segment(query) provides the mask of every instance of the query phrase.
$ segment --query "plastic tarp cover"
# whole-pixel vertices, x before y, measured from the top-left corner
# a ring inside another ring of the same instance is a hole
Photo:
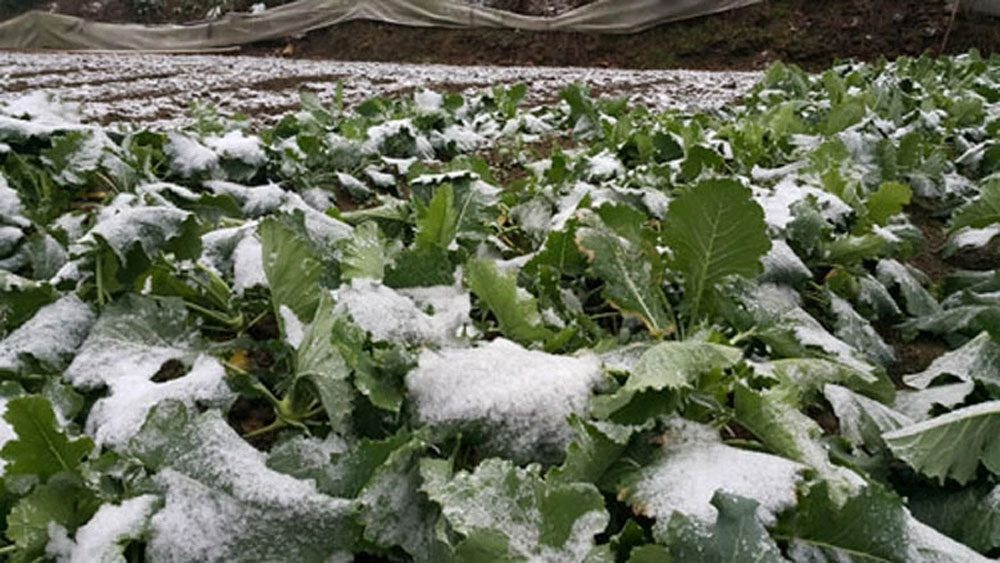
[[[460,0],[301,0],[255,14],[231,14],[217,21],[185,25],[150,26],[135,24],[112,24],[89,21],[74,17],[37,11],[0,23],[0,49],[42,50],[47,49],[88,50],[198,51],[228,47],[300,35],[310,31],[354,20],[368,20],[417,27],[484,27],[542,31],[565,31],[614,34],[634,33],[668,22],[720,12],[758,3],[763,0],[601,0],[553,17],[527,16],[469,4]]]
[[[1000,0],[965,0],[961,3],[961,7],[966,10],[995,16],[1000,16]]]

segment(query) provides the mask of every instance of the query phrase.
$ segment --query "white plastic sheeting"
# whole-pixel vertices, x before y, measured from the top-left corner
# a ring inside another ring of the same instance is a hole
[[[195,51],[221,48],[299,35],[314,30],[353,20],[367,20],[418,27],[485,27],[543,31],[566,31],[617,34],[634,33],[668,22],[720,12],[758,3],[763,0],[602,0],[553,17],[533,17],[472,5],[460,0],[301,0],[256,14],[232,14],[219,21],[180,26],[176,25],[153,26],[93,22],[74,17],[35,11],[0,24],[0,49],[81,49],[171,51]]]

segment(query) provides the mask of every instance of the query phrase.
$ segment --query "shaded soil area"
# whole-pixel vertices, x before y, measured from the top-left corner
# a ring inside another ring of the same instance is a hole
[[[348,60],[425,63],[575,66],[630,68],[759,69],[777,60],[795,63],[809,69],[822,69],[838,59],[853,58],[868,60],[895,56],[965,52],[974,47],[987,54],[1000,47],[1000,20],[958,12],[952,27],[953,4],[944,0],[768,0],[758,5],[688,21],[666,24],[639,34],[619,36],[572,33],[528,32],[488,29],[419,29],[372,22],[355,22],[317,31],[302,38],[247,47],[243,53]]]

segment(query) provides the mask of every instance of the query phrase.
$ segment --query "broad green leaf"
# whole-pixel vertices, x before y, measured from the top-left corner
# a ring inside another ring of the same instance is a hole
[[[669,549],[663,546],[655,544],[646,544],[632,550],[627,563],[669,563],[671,560],[671,553]]]
[[[333,330],[333,340],[347,364],[354,374],[353,381],[355,387],[376,407],[389,411],[398,412],[403,404],[404,396],[402,378],[398,376],[400,362],[391,362],[391,365],[384,365],[366,349],[367,335],[365,331],[349,320],[341,316],[336,318]]]
[[[830,308],[836,319],[834,328],[834,332],[837,337],[847,343],[860,352],[862,356],[874,364],[883,366],[887,366],[893,363],[895,359],[894,350],[886,343],[868,320],[858,313],[848,301],[831,292],[828,294],[830,301]]]
[[[385,285],[394,288],[424,287],[453,284],[455,267],[451,262],[446,251],[436,247],[431,248],[413,248],[402,251],[396,258],[394,264],[385,271]]]
[[[743,354],[740,349],[722,345],[702,342],[665,342],[656,345],[643,353],[623,388],[631,391],[670,389],[678,389],[690,386],[697,376],[711,371],[730,368],[742,359]]]
[[[14,562],[29,562],[41,560],[45,554],[46,547],[50,539],[50,529],[53,524],[72,530],[86,522],[98,507],[100,502],[84,484],[78,475],[66,473],[56,475],[46,483],[35,487],[30,493],[18,500],[8,514],[6,520],[6,535],[18,549],[10,560]]]
[[[447,251],[452,243],[458,231],[458,215],[455,209],[455,199],[453,187],[448,183],[437,188],[424,213],[417,221],[417,231],[415,243],[418,248],[436,248]]]
[[[437,527],[441,509],[429,500],[420,488],[423,483],[418,455],[428,447],[419,439],[412,439],[389,454],[380,466],[375,469],[358,496],[360,511],[359,520],[364,526],[364,539],[386,549],[401,547],[417,562],[436,563],[450,558],[451,547],[437,536]]]
[[[828,115],[825,123],[823,127],[823,132],[827,135],[832,136],[858,123],[865,117],[866,109],[864,101],[860,99],[852,99],[844,101],[833,108]]]
[[[21,475],[34,475],[43,481],[60,472],[69,472],[75,470],[81,462],[94,448],[94,442],[88,437],[70,439],[64,430],[59,427],[51,404],[42,396],[29,396],[9,401],[3,416],[17,434],[17,438],[6,443],[0,453],[0,457],[8,461],[3,474],[8,476]]]
[[[601,495],[593,485],[581,483],[549,483],[541,478],[539,465],[531,465],[522,469],[505,460],[491,458],[479,464],[473,473],[460,471],[449,479],[425,479],[423,489],[433,501],[440,505],[444,516],[454,530],[466,538],[458,547],[460,554],[476,546],[476,552],[504,553],[523,560],[582,560],[594,546],[594,536],[604,530],[609,520]]]
[[[981,483],[958,490],[942,489],[923,487],[907,491],[907,505],[916,518],[943,533],[977,550],[985,553],[1000,546],[1000,487]]]
[[[936,358],[927,369],[921,372],[904,376],[904,383],[918,389],[926,389],[941,376],[949,375],[964,381],[975,381],[984,384],[995,395],[1000,392],[1000,344],[984,332],[961,347]]]
[[[1000,180],[993,179],[983,184],[978,197],[957,210],[953,215],[949,228],[953,232],[964,227],[983,228],[993,224],[1000,223]]]
[[[322,289],[321,284],[326,269],[319,251],[309,238],[301,216],[286,216],[270,217],[259,224],[258,233],[261,240],[264,270],[267,278],[276,313],[283,304],[292,310],[300,319],[312,319],[319,302]]]
[[[353,396],[349,369],[337,346],[333,344],[334,326],[337,320],[333,313],[332,299],[324,293],[320,299],[313,322],[306,327],[302,341],[297,350],[296,369],[296,377],[309,381],[314,386],[329,419],[332,430],[342,435],[347,435],[350,431],[350,420],[353,407]]]
[[[470,290],[477,295],[497,319],[501,331],[506,337],[525,345],[547,340],[552,336],[552,332],[542,325],[542,318],[535,298],[518,287],[515,275],[502,272],[493,261],[482,259],[472,259],[466,265],[466,282]]]
[[[1000,431],[1000,401],[991,401],[964,408],[884,434],[883,438],[893,453],[920,473],[936,479],[943,484],[948,477],[963,485],[975,478],[980,463],[995,474],[1000,474],[1000,440],[995,439]]]
[[[841,434],[856,446],[864,445],[872,452],[886,449],[882,434],[910,425],[914,422],[908,417],[876,401],[855,393],[845,387],[829,384],[823,388],[824,396],[832,407],[839,422]]]
[[[894,562],[907,560],[908,534],[907,516],[899,498],[875,484],[868,484],[844,502],[837,501],[828,484],[822,483],[810,489],[787,520],[783,520],[778,527],[778,534],[790,539],[789,555],[796,561]]]
[[[546,479],[553,483],[567,483],[578,482],[597,483],[611,465],[618,460],[628,444],[633,432],[632,428],[603,422],[591,422],[572,414],[569,420],[577,435],[576,439],[567,447],[565,460],[561,466],[555,467],[548,472]]]
[[[307,561],[328,560],[332,553],[349,552],[358,540],[351,501],[321,494],[312,480],[302,480],[268,469],[263,456],[235,432],[217,410],[195,415],[179,403],[166,401],[158,404],[127,449],[155,473],[154,482],[164,492],[165,504],[152,521],[146,554],[152,560],[183,561],[225,561],[244,562],[284,560]],[[216,530],[226,538],[222,541],[215,535],[206,535],[204,530]]]
[[[684,298],[691,326],[701,321],[701,316],[709,311],[719,284],[728,276],[754,277],[762,272],[761,258],[772,247],[767,235],[762,208],[752,199],[750,190],[730,179],[704,182],[673,200],[670,205],[664,227],[664,240],[674,253],[670,267],[683,276],[685,293]]]
[[[891,402],[895,396],[895,389],[892,382],[886,376],[878,376],[835,361],[817,358],[790,358],[771,361],[760,366],[761,371],[776,378],[790,393],[790,398],[799,397],[798,406],[804,406],[812,402],[823,389],[826,384],[838,384],[882,401]]]
[[[644,241],[636,239],[627,239],[606,228],[582,228],[577,231],[577,244],[589,260],[594,273],[604,281],[603,297],[624,315],[639,318],[654,336],[660,337],[673,333],[675,329],[670,308],[662,289],[663,271],[657,267],[660,261],[655,252],[650,253],[650,245]]]
[[[707,526],[682,514],[675,514],[671,519],[668,529],[670,553],[676,561],[696,563],[715,563],[724,561],[735,563],[765,563],[785,561],[777,545],[757,517],[758,502],[719,491],[713,496],[712,503],[719,513],[713,526]]]
[[[344,242],[342,264],[342,276],[347,280],[359,278],[382,279],[386,270],[392,263],[394,257],[398,252],[398,243],[390,243],[384,239],[377,225],[373,220],[361,224],[355,228],[354,234]]]
[[[875,224],[884,226],[890,218],[899,214],[905,206],[909,204],[912,196],[912,191],[909,186],[896,182],[887,182],[881,185],[879,189],[870,195],[867,201],[868,216]]]

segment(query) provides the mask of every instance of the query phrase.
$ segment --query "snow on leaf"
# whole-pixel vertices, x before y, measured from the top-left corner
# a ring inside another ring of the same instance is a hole
[[[774,525],[777,514],[796,504],[796,486],[802,482],[807,466],[778,456],[723,445],[717,434],[709,428],[691,422],[674,421],[665,435],[665,444],[651,463],[636,470],[627,476],[619,495],[636,513],[656,519],[653,529],[654,536],[661,541],[669,541],[669,525],[673,515],[679,514],[708,526],[717,522],[718,511],[711,502],[717,491],[754,500],[760,504],[756,509],[757,518],[766,525]]]
[[[984,332],[961,347],[936,358],[927,369],[921,372],[904,376],[905,383],[918,389],[926,389],[939,377],[949,375],[964,381],[975,381],[983,383],[996,393],[1000,390],[1000,345]]]
[[[0,342],[0,371],[16,372],[33,361],[54,370],[64,368],[87,336],[96,317],[91,308],[77,297],[71,294],[39,309],[32,318],[19,327]]]
[[[951,231],[955,231],[964,227],[984,228],[1000,222],[1000,180],[993,179],[983,184],[977,198],[954,212],[950,226]]]
[[[872,450],[885,449],[885,444],[881,437],[883,433],[907,426],[914,422],[909,418],[874,400],[858,394],[838,385],[828,384],[823,389],[824,395],[832,407],[840,425],[840,432],[854,445],[864,445]]]
[[[950,478],[964,485],[975,477],[980,463],[995,474],[1000,474],[1000,443],[995,438],[1000,429],[1000,401],[991,401],[967,407],[883,434],[883,438],[896,457],[906,462],[916,470],[943,483]]]
[[[157,473],[154,480],[165,492],[164,506],[151,519],[147,554],[153,561],[172,562],[198,561],[213,562],[247,562],[277,560],[313,561],[326,560],[334,553],[351,550],[356,534],[350,521],[351,502],[321,494],[312,481],[296,479],[267,468],[264,455],[239,437],[216,410],[196,415],[178,403],[164,402],[155,409],[130,444],[129,451]]]
[[[463,334],[471,326],[469,294],[450,286],[410,289],[397,291],[370,279],[355,279],[349,284],[342,285],[334,294],[336,304],[335,313],[349,315],[359,327],[370,333],[375,341],[386,341],[410,345],[424,345],[447,346],[461,343]],[[432,309],[431,313],[425,311]]]
[[[467,439],[477,439],[486,450],[503,454],[519,460],[549,460],[562,458],[564,447],[573,440],[573,432],[566,420],[570,414],[585,414],[592,389],[602,375],[597,359],[558,356],[527,350],[510,341],[498,339],[477,348],[426,351],[420,356],[418,367],[406,376],[406,386],[420,422],[431,426],[462,432]]]
[[[46,553],[54,557],[58,563],[118,563],[126,561],[123,552],[125,542],[141,540],[147,529],[149,520],[160,500],[154,495],[142,495],[116,504],[103,504],[90,520],[76,531],[74,539],[55,545],[51,539]]]
[[[609,520],[601,495],[593,485],[581,483],[554,484],[543,481],[537,464],[521,469],[507,460],[492,458],[481,463],[474,472],[461,471],[448,479],[441,478],[424,481],[423,489],[433,501],[440,505],[444,516],[455,531],[466,537],[458,547],[460,553],[472,552],[502,554],[515,559],[560,562],[581,561],[594,546],[594,536],[604,530]]]

